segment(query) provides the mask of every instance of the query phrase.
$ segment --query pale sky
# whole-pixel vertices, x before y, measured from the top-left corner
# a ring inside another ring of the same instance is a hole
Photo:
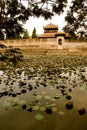
[[[31,35],[34,28],[35,26],[37,34],[42,34],[43,32],[43,26],[44,26],[50,23],[57,25],[58,25],[59,31],[61,31],[63,26],[65,25],[64,17],[66,14],[66,10],[62,15],[58,16],[59,15],[54,15],[56,16],[52,17],[51,21],[50,19],[48,20],[44,20],[44,18],[40,17],[42,18],[30,17],[29,19],[24,26],[24,28],[28,30],[29,34],[30,35]],[[69,4],[68,2],[69,6],[72,0],[69,0]]]

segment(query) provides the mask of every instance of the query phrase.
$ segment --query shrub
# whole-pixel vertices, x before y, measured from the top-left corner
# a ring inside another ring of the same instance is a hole
[[[0,53],[0,61],[5,62],[8,64],[10,64],[10,63],[14,65],[16,65],[21,61],[23,61],[23,56],[21,50],[18,48],[13,48],[9,49],[5,49],[7,50],[3,53],[5,54]]]
[[[7,48],[7,46],[3,44],[0,44],[0,48]]]

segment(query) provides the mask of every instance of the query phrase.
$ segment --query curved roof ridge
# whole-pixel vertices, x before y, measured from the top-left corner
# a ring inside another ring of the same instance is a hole
[[[43,27],[44,29],[47,28],[58,28],[58,25],[57,25],[50,23]]]

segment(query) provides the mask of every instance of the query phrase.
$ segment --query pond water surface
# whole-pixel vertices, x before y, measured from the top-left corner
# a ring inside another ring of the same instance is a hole
[[[55,71],[57,72],[47,70],[43,73],[44,70],[43,67],[36,69],[32,68],[34,67],[28,67],[30,68],[15,69],[15,71],[11,70],[6,70],[1,73],[0,78],[0,130],[87,130],[87,77],[87,67],[78,67],[74,69],[64,68],[57,68],[59,69]]]

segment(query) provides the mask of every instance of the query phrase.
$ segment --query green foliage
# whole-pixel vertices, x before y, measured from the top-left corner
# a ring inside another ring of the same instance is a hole
[[[15,33],[17,32],[13,33],[12,35],[7,35],[7,38],[5,39],[20,39],[21,38],[20,33]]]
[[[27,30],[24,32],[23,38],[25,39],[29,38],[29,34]]]
[[[19,63],[17,62],[23,61],[23,56],[20,50],[21,49],[15,48],[11,48],[13,49],[10,49],[5,52],[5,56],[7,57],[7,61],[13,63],[13,65],[15,65]]]
[[[0,30],[0,40],[4,40],[4,32],[3,34],[2,30]]]
[[[26,0],[26,7],[24,3],[25,0],[0,0],[0,39],[4,39],[4,35],[5,36],[9,39],[15,38],[19,38],[21,34],[23,34],[25,30],[24,31],[23,25],[29,18],[29,17],[33,16],[36,17],[40,17],[40,16],[45,18],[46,19],[51,18],[55,13],[59,14],[63,12],[64,11],[64,7],[68,6],[67,5],[67,0],[38,0],[37,1],[35,0],[31,1],[33,0]]]
[[[0,51],[0,61],[2,62],[6,61],[6,56],[2,53]]]
[[[68,12],[67,13],[66,18],[65,16],[66,25],[63,29],[64,31],[69,33],[74,37],[76,32],[78,35],[79,33],[79,38],[82,38],[83,36],[84,40],[87,36],[87,1],[85,0],[73,0],[72,3],[72,5],[70,7]]]
[[[36,28],[34,28],[32,34],[32,38],[36,38],[37,36],[36,32]]]
[[[14,0],[10,1],[12,0],[7,0],[5,1],[1,0],[1,4],[0,9],[1,9],[0,18],[1,19],[0,22],[0,29],[1,39],[3,39],[4,35],[5,32],[7,38],[10,39],[15,38],[19,38],[20,36],[24,31],[22,24],[24,21],[25,23],[27,19],[28,21],[28,16],[25,16],[25,12],[27,11],[26,7],[22,4],[19,3],[18,0]]]
[[[6,62],[7,64],[11,64],[10,63],[15,66],[21,61],[23,61],[23,56],[19,48],[13,48],[9,49],[5,49],[7,50],[3,53],[0,53],[0,61],[2,62]]]
[[[47,21],[47,19],[52,18],[53,15],[57,14],[59,15],[64,12],[64,8],[66,8],[67,4],[67,0],[32,0],[26,0],[26,7],[24,3],[25,0],[0,0],[0,39],[4,39],[5,37],[5,36],[9,39],[16,38],[20,38],[21,35],[25,33],[25,31],[23,27],[23,25],[31,16],[38,17],[44,17]],[[70,33],[75,37],[75,33],[79,33],[80,35],[80,37],[82,37],[86,38],[87,36],[87,30],[86,32],[87,26],[87,0],[72,0],[72,3],[67,13],[67,16],[65,17],[66,23],[66,25],[63,30]],[[25,35],[24,37],[26,37]]]
[[[7,46],[3,44],[0,44],[0,48],[7,48]]]

